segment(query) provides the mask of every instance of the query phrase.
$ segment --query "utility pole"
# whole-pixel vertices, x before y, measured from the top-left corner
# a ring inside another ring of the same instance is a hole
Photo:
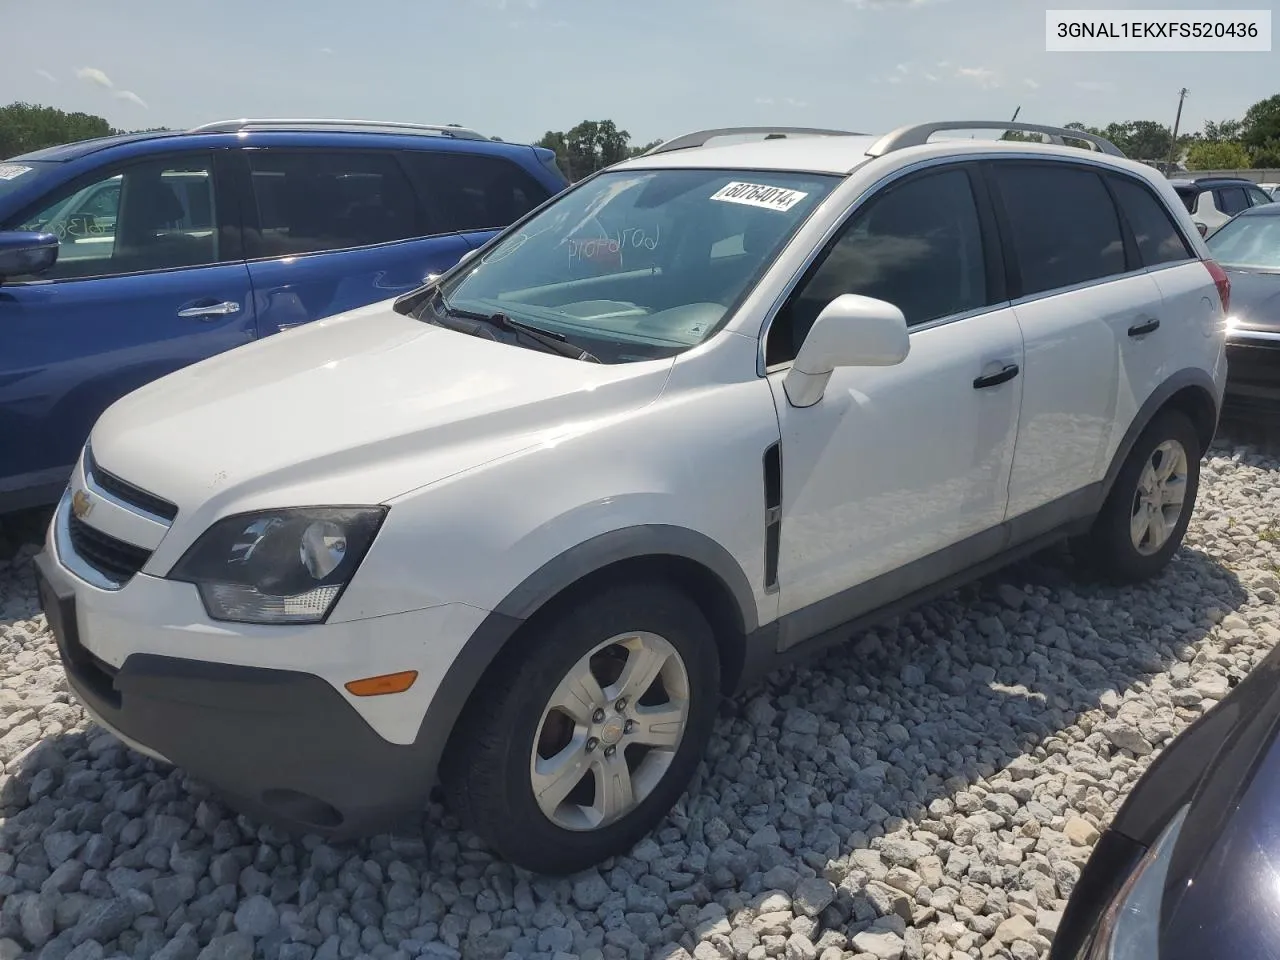
[[[1178,106],[1175,121],[1172,132],[1171,148],[1168,159],[1170,163],[1176,162],[1177,147],[1177,143],[1180,125],[1180,120],[1184,101],[1189,91],[1185,87],[1180,90]]]
[[[1011,122],[1017,121],[1016,120],[1021,108],[1018,106],[1015,110],[1013,115],[1011,119]]]

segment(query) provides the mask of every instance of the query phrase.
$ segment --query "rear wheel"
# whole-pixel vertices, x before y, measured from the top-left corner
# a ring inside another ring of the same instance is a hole
[[[1117,581],[1130,582],[1153,577],[1165,567],[1182,542],[1197,496],[1201,453],[1198,433],[1189,419],[1177,410],[1165,410],[1158,414],[1139,437],[1116,478],[1111,491],[1088,536],[1081,545],[1086,560],[1106,576]]]
[[[440,772],[452,810],[509,862],[543,873],[571,873],[628,850],[658,823],[682,793],[700,760],[713,725],[719,696],[719,665],[712,630],[696,604],[679,591],[660,585],[632,585],[607,588],[529,626],[511,642],[519,651],[486,678],[469,703],[450,742]]]

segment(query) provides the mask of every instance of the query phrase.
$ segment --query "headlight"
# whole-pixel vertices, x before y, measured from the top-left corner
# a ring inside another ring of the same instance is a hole
[[[1190,806],[1184,806],[1174,816],[1153,845],[1137,864],[1102,917],[1085,956],[1089,960],[1157,960],[1160,932],[1160,911],[1167,875],[1178,836]]]
[[[218,620],[264,624],[323,622],[370,546],[387,510],[382,507],[314,507],[240,514],[220,520],[201,536],[169,573],[169,578],[195,584],[209,617]]]

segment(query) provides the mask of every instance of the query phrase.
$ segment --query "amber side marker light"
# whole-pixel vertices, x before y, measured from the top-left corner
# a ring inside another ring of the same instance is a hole
[[[346,690],[354,696],[362,697],[401,693],[409,689],[417,679],[418,674],[417,670],[411,670],[350,681],[344,685]]]

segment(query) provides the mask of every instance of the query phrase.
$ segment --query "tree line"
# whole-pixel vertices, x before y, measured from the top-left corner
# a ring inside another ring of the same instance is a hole
[[[1147,161],[1180,161],[1190,170],[1280,168],[1280,93],[1253,104],[1240,120],[1206,121],[1201,132],[1180,133],[1175,145],[1171,128],[1155,121],[1131,121],[1095,127],[1079,122],[1067,123],[1066,127],[1100,136],[1115,144],[1127,157]],[[1037,134],[1009,131],[1003,137],[1007,140],[1039,140]],[[1087,142],[1078,140],[1077,145],[1088,147]]]
[[[1078,121],[1065,126],[1101,136],[1115,144],[1129,158],[1152,161],[1180,160],[1190,170],[1262,168],[1280,168],[1280,93],[1251,105],[1242,118],[1206,122],[1200,132],[1180,133],[1175,145],[1170,127],[1151,120],[1129,121],[1094,128]],[[0,108],[0,159],[63,143],[135,131],[117,130],[101,117],[79,112],[70,113],[51,107],[18,102]],[[535,144],[555,151],[560,168],[572,182],[607,166],[646,152],[658,143],[633,144],[630,133],[610,120],[584,121],[566,131],[547,131]],[[1038,140],[1037,135],[1008,131],[1004,139]]]

